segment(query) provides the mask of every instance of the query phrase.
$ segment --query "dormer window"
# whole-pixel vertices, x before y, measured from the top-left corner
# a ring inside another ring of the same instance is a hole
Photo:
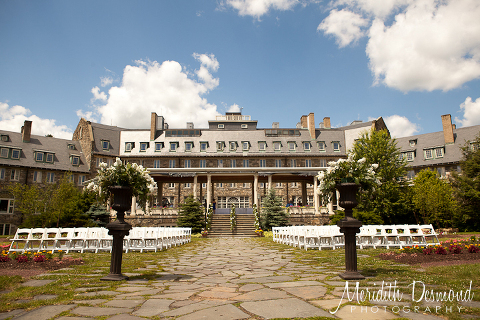
[[[318,141],[317,144],[319,151],[325,151],[326,147],[326,145],[324,141]]]
[[[7,135],[2,134],[1,136],[0,134],[0,140],[3,142],[8,142],[9,140],[9,136]]]
[[[208,147],[208,142],[200,142],[200,151],[202,152],[206,152],[206,151]]]
[[[149,145],[149,143],[147,142],[141,142],[140,145],[140,152],[144,152],[148,149]]]
[[[243,129],[247,129],[248,128],[248,124],[241,124],[241,128]]]
[[[67,147],[69,150],[75,150],[76,149],[74,144],[68,144]]]
[[[225,125],[223,124],[218,124],[218,129],[224,129],[225,127]]]
[[[266,142],[264,141],[260,141],[259,143],[258,141],[259,150],[261,151],[265,151],[266,149]]]
[[[295,151],[296,149],[296,143],[292,141],[288,142],[288,150],[291,151]]]
[[[163,142],[156,142],[155,145],[155,152],[160,152],[161,150],[164,146]]]
[[[12,151],[11,158],[14,159],[19,159],[20,157],[20,151],[22,150],[16,149],[12,149]]]
[[[9,149],[7,148],[1,148],[0,151],[0,157],[3,158],[8,158],[9,154]]]
[[[279,141],[275,142],[274,143],[274,149],[275,151],[279,151],[281,150],[281,146],[282,146],[281,142],[277,142]]]
[[[125,152],[131,152],[131,151],[134,147],[134,142],[126,142],[125,145]]]
[[[51,153],[47,153],[46,155],[46,159],[45,161],[49,163],[53,163],[54,161],[54,154]]]
[[[101,141],[102,147],[102,149],[105,151],[109,151],[110,147],[110,142],[107,140],[103,140]]]
[[[225,142],[223,141],[217,141],[216,145],[217,147],[217,151],[223,151],[225,146]]]
[[[250,143],[247,141],[243,141],[242,144],[242,150],[244,151],[248,151],[250,147]]]
[[[235,151],[237,148],[237,142],[235,141],[230,141],[229,143],[229,147],[230,151]]]
[[[80,162],[80,157],[78,156],[71,156],[71,164],[74,166],[79,166]]]
[[[334,151],[340,151],[340,142],[336,141],[334,141],[332,142]]]
[[[35,157],[35,161],[39,162],[43,162],[44,160],[44,153],[42,152],[36,152]]]
[[[304,151],[309,151],[311,150],[311,146],[310,142],[303,142],[303,145]]]
[[[417,139],[411,139],[413,140],[409,140],[409,143],[410,147],[415,147],[417,143]]]
[[[170,151],[172,152],[176,152],[178,146],[178,142],[170,142]]]
[[[193,148],[193,142],[185,142],[185,152],[191,152]]]

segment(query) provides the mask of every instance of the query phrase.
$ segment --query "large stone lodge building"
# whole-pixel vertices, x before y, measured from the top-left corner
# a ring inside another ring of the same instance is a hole
[[[137,216],[162,216],[174,214],[178,205],[191,193],[203,203],[216,202],[217,210],[226,210],[233,205],[241,211],[250,212],[254,204],[261,206],[262,199],[271,185],[282,199],[285,205],[292,204],[291,213],[308,213],[311,217],[331,215],[336,208],[336,198],[330,204],[321,204],[315,193],[317,171],[324,170],[328,162],[346,157],[347,153],[361,133],[371,130],[388,130],[382,118],[367,122],[355,121],[346,127],[332,128],[328,116],[316,126],[313,112],[302,117],[295,128],[280,128],[278,122],[274,122],[271,128],[257,128],[257,121],[239,113],[227,113],[209,121],[208,128],[195,128],[193,123],[186,123],[185,128],[171,128],[162,116],[152,113],[150,129],[127,129],[80,120],[71,140],[31,135],[32,122],[26,121],[21,133],[0,130],[0,234],[13,234],[21,221],[21,214],[15,211],[14,199],[6,190],[7,185],[13,183],[36,184],[43,185],[56,182],[67,172],[72,181],[80,187],[94,177],[101,162],[113,163],[117,157],[127,162],[140,164],[149,169],[158,186],[156,194],[152,196],[146,214],[138,209],[133,198],[131,212]],[[443,131],[396,139],[397,143],[410,167],[409,179],[423,168],[434,168],[444,177],[457,168],[461,157],[460,147],[467,141],[474,140],[480,130],[480,126],[455,129],[450,116],[445,114],[442,118]],[[296,224],[313,223],[304,219],[298,220]]]

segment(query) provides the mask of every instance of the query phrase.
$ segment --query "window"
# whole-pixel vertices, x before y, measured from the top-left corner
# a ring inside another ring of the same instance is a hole
[[[290,162],[290,167],[297,167],[297,164],[296,159],[291,159]]]
[[[218,159],[217,162],[217,167],[223,167],[223,160],[222,159]]]
[[[141,142],[140,145],[140,152],[144,152],[148,149],[149,145],[149,143],[145,142]]]
[[[242,144],[242,150],[244,151],[248,151],[250,147],[250,143],[247,141],[243,141]]]
[[[133,150],[133,144],[135,143],[131,142],[126,142],[125,145],[125,152],[131,152],[132,148]]]
[[[217,144],[217,151],[223,151],[225,146],[225,142],[221,141],[217,141],[216,146]]]
[[[74,144],[68,144],[67,147],[69,150],[76,150],[76,148]]]
[[[191,168],[191,160],[187,159],[188,160],[184,160],[184,168]]]
[[[159,160],[154,160],[154,168],[160,168],[161,166],[161,161]]]
[[[175,188],[175,183],[168,183],[168,188]]]
[[[208,143],[206,142],[200,142],[200,150],[201,152],[205,152],[206,151],[208,147]]]
[[[109,151],[110,147],[110,142],[107,140],[103,140],[101,141],[102,147],[102,149],[105,151]]]
[[[261,151],[265,151],[266,149],[266,142],[264,141],[260,141],[259,143],[258,141],[259,150]]]
[[[185,183],[184,186],[186,188],[190,188],[191,186],[191,184],[189,183]]]
[[[33,176],[33,182],[37,183],[41,183],[42,181],[42,172],[40,171],[34,171]]]
[[[0,180],[4,180],[5,178],[5,168],[0,168]]]
[[[235,151],[237,148],[237,142],[233,141],[232,140],[229,144],[229,147],[230,151]]]
[[[432,149],[429,149],[425,150],[425,159],[433,159],[433,151]]]
[[[259,163],[260,167],[266,167],[266,160],[264,159],[260,159]]]
[[[69,182],[73,183],[74,185],[75,178],[74,174],[71,174],[69,178]]]
[[[169,168],[175,168],[176,166],[176,162],[173,158],[172,160],[169,160]]]
[[[336,141],[333,141],[335,142],[331,142],[333,143],[333,147],[334,151],[340,151],[340,142]]]
[[[10,235],[10,224],[0,224],[0,235]]]
[[[96,158],[96,166],[99,167],[100,163],[103,163],[104,161],[104,159],[102,158]]]
[[[241,124],[241,128],[243,129],[247,129],[248,128],[248,124]]]
[[[36,152],[35,155],[35,161],[39,162],[43,162],[44,160],[44,153],[42,152]]]
[[[0,157],[4,158],[8,158],[9,153],[9,149],[7,148],[1,148],[0,151]]]
[[[46,182],[48,183],[52,183],[54,182],[54,178],[55,174],[52,172],[47,172],[47,177]]]
[[[248,159],[244,159],[243,162],[243,167],[249,167],[249,160]]]
[[[310,142],[303,142],[303,145],[304,151],[309,151],[311,150],[311,146]]]
[[[443,148],[436,148],[435,151],[435,156],[436,158],[440,158],[443,157]]]
[[[156,142],[155,145],[155,152],[160,152],[161,150],[164,146],[162,142]]]
[[[206,168],[206,161],[205,159],[201,159],[199,162],[199,167],[202,168]]]
[[[86,179],[86,176],[84,175],[79,175],[78,181],[78,185],[81,186],[83,185]]]
[[[223,124],[218,124],[218,129],[224,129],[225,127],[225,125]]]
[[[294,142],[288,142],[288,147],[289,151],[295,151],[296,147],[296,143]]]
[[[406,157],[407,161],[413,161],[415,157],[415,155],[414,151],[411,151],[406,153]]]
[[[191,151],[193,147],[193,143],[191,142],[185,142],[185,151],[187,152],[191,152]]]
[[[51,163],[55,162],[54,161],[54,154],[50,153],[47,153],[46,156],[46,162]]]
[[[10,199],[4,198],[2,199],[0,199],[0,213],[13,213],[14,211],[14,199]]]
[[[325,151],[326,147],[326,145],[324,141],[321,141],[317,142],[317,144],[319,151]]]
[[[275,159],[275,167],[282,167],[281,159]]]
[[[72,165],[77,166],[79,166],[80,162],[80,158],[77,156],[73,156],[72,155],[71,160]]]
[[[220,188],[224,187],[223,186],[223,183],[217,183],[217,187]]]
[[[281,149],[281,142],[274,142],[274,150],[276,151],[280,151]]]
[[[414,170],[408,170],[407,173],[407,179],[410,180],[414,179],[415,175],[415,174]]]
[[[312,167],[312,164],[311,159],[306,159],[305,162],[305,167]]]
[[[411,148],[412,147],[416,146],[417,142],[417,139],[412,139],[414,140],[409,140],[409,144]]]
[[[20,170],[18,169],[13,169],[11,170],[10,179],[12,181],[19,181]]]
[[[177,144],[179,143],[175,142],[170,142],[170,150],[171,152],[175,152],[177,148]]]
[[[18,149],[12,149],[12,151],[11,158],[14,159],[19,159],[20,157],[20,150]]]
[[[479,146],[476,142],[472,142],[471,141],[470,146],[472,152],[476,152],[479,148]]]
[[[8,142],[9,140],[9,136],[7,135],[3,135],[2,133],[1,137],[1,141],[4,142]]]
[[[325,159],[320,159],[320,167],[327,167],[327,160]]]
[[[230,166],[233,168],[237,167],[236,166],[236,161],[237,160],[234,159],[230,160]]]

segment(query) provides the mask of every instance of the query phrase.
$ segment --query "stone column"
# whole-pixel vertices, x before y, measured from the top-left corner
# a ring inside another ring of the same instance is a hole
[[[259,207],[258,202],[258,174],[256,174],[255,176],[254,174],[253,191],[253,195],[254,199],[253,203],[257,206],[257,208]]]
[[[136,197],[134,196],[132,196],[131,207],[131,215],[136,215]]]
[[[314,199],[314,214],[317,215],[319,214],[319,196],[316,191],[318,187],[318,180],[315,176],[314,178],[314,193],[313,191]]]
[[[268,189],[274,188],[273,187],[272,182],[273,178],[272,175],[268,175]]]
[[[209,203],[212,203],[212,187],[211,174],[208,174],[207,177],[207,183],[206,187],[207,191],[207,206],[211,204]]]
[[[196,174],[194,177],[193,188],[193,195],[194,199],[197,199],[197,183],[198,179]]]
[[[302,199],[302,205],[305,206],[307,205],[307,195],[306,182],[302,181],[301,183]]]

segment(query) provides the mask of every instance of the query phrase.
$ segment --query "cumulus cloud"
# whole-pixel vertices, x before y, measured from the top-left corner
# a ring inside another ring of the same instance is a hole
[[[29,120],[32,121],[32,134],[44,136],[51,133],[55,138],[71,139],[74,132],[64,125],[56,125],[56,120],[52,119],[44,119],[35,115],[31,115],[31,111],[25,107],[17,105],[13,106],[9,106],[8,103],[0,102],[0,127],[3,130],[15,132],[20,132],[25,120]]]
[[[113,82],[114,81],[112,77],[111,77],[105,76],[107,77],[102,77],[101,80],[101,86],[104,87],[111,85]]]
[[[240,105],[234,104],[232,105],[231,105],[227,111],[228,112],[241,112],[241,108],[238,106]]]
[[[99,87],[95,86],[97,87],[92,88],[91,93],[94,95],[93,100],[98,100],[105,101],[107,100],[107,96],[104,92],[100,92],[100,91]]]
[[[339,10],[332,10],[327,18],[318,26],[317,31],[322,31],[326,34],[335,36],[339,47],[344,47],[355,41],[363,37],[364,31],[361,29],[369,24],[368,20],[363,18],[360,14],[355,13],[345,9]]]
[[[91,119],[95,116],[101,123],[114,125],[129,128],[148,128],[150,124],[150,116],[151,112],[163,115],[170,126],[180,128],[185,126],[187,122],[193,122],[199,127],[208,127],[208,120],[214,119],[218,114],[216,105],[209,103],[204,96],[219,85],[219,79],[214,77],[212,73],[218,70],[219,63],[213,54],[196,54],[192,55],[200,64],[200,68],[194,71],[195,76],[175,61],[165,61],[161,63],[138,60],[135,65],[127,65],[124,69],[121,86],[112,86],[106,95],[106,99],[104,104],[93,106],[93,113],[77,110],[77,115],[86,117]],[[95,95],[102,93],[94,87],[91,92]]]
[[[389,130],[392,137],[397,138],[411,136],[418,132],[419,132],[419,127],[417,124],[413,123],[407,118],[403,116],[395,115],[384,118],[386,125]]]
[[[468,126],[479,125],[480,123],[480,98],[477,98],[474,102],[471,97],[467,97],[466,99],[460,106],[461,111],[463,111],[463,120],[455,116],[455,122],[460,123],[462,127]]]
[[[301,1],[298,0],[227,0],[220,3],[222,7],[229,6],[237,10],[241,16],[251,16],[260,19],[261,16],[265,14],[270,10],[279,10],[283,11],[292,9],[296,5]]]
[[[480,6],[480,2],[475,0],[337,0],[330,14],[317,28],[327,35],[334,35],[340,48],[349,44],[364,34],[369,37],[366,52],[370,62],[369,66],[373,74],[375,84],[382,84],[404,92],[441,90],[446,91],[460,87],[465,83],[480,77]],[[354,18],[366,24],[358,24],[340,16],[337,7],[342,7],[347,11],[361,16]],[[364,33],[360,32],[363,26],[369,31]]]

